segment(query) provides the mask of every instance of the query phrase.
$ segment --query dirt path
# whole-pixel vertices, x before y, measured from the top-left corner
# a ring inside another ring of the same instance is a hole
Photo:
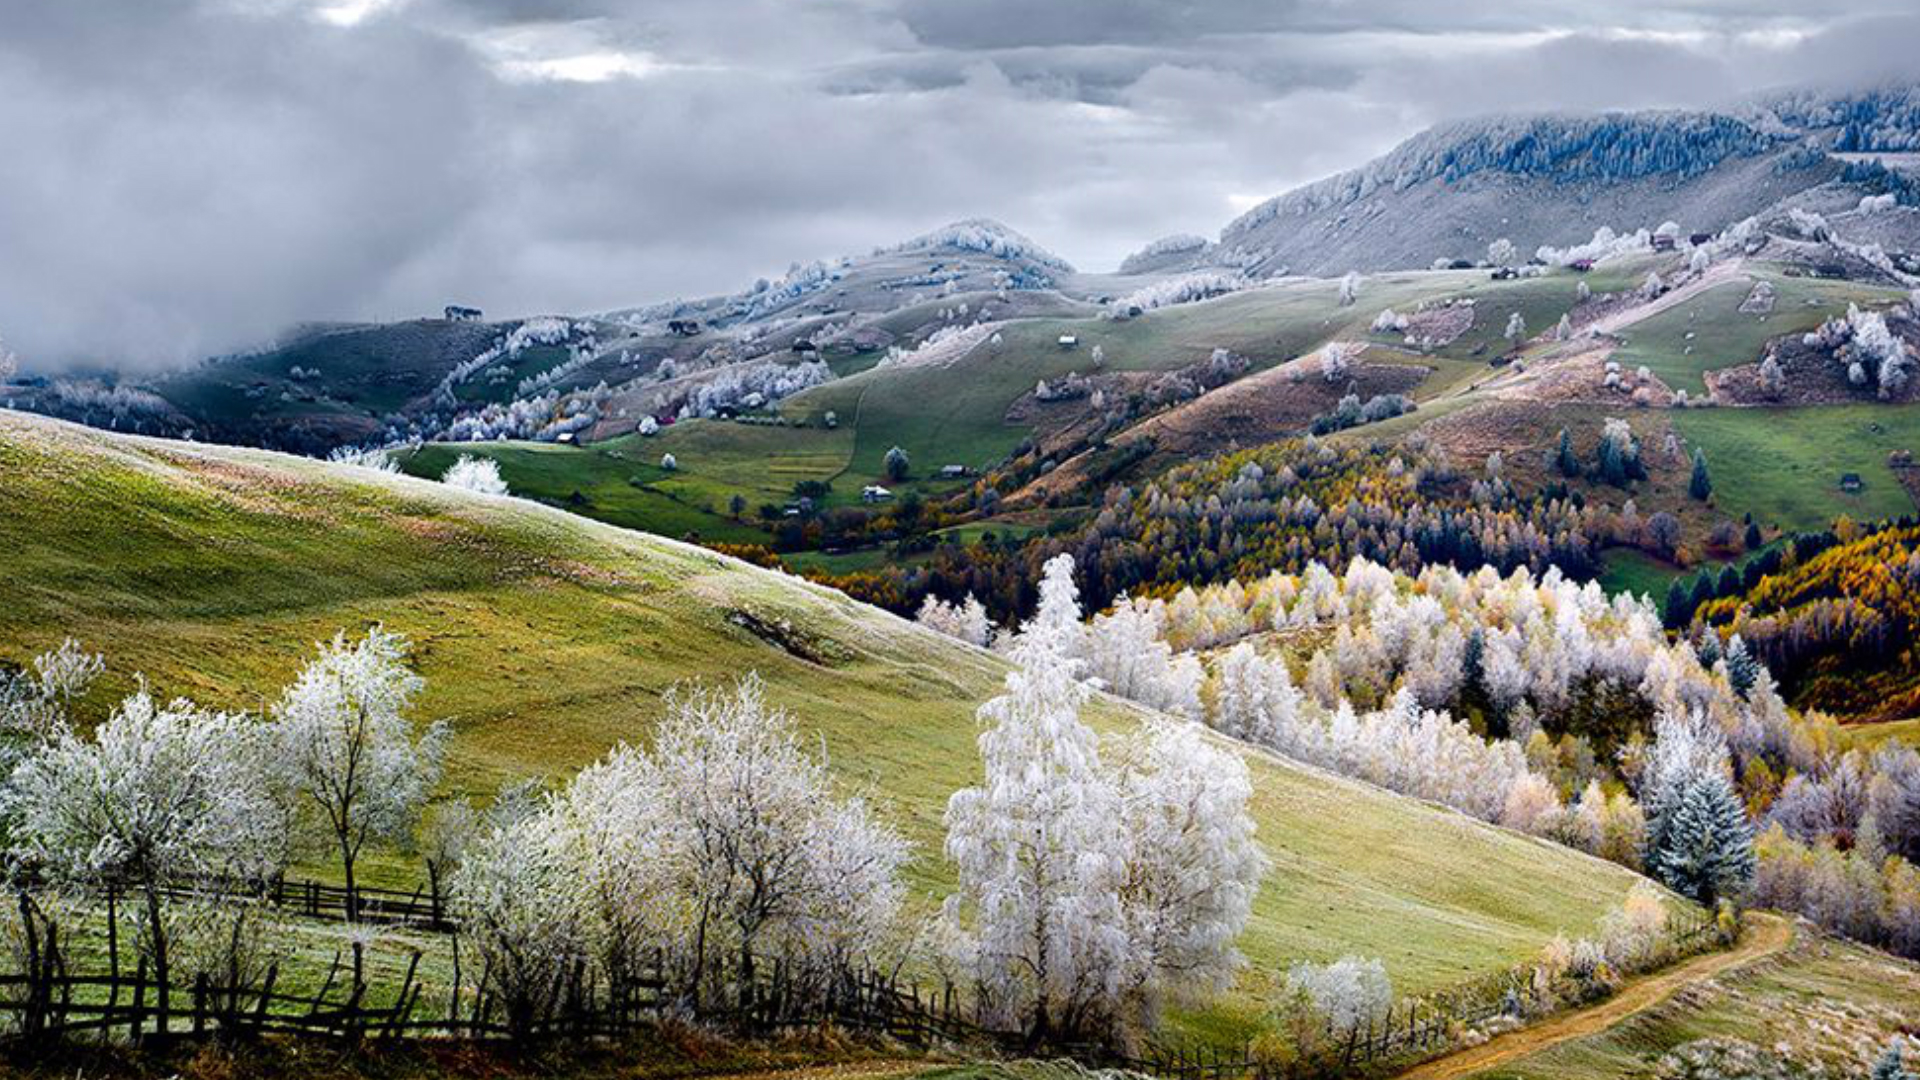
[[[914,1074],[931,1068],[939,1063],[924,1059],[877,1059],[820,1065],[805,1065],[728,1074],[724,1074],[721,1080],[889,1080]]]
[[[1581,327],[1582,332],[1590,331],[1597,334],[1610,334],[1644,320],[1685,302],[1717,286],[1739,280],[1749,280],[1744,272],[1744,260],[1733,259],[1712,265],[1699,277],[1650,301],[1605,315],[1591,323]]]
[[[1749,927],[1741,942],[1731,950],[1702,955],[1630,984],[1619,993],[1593,1007],[1563,1015],[1496,1037],[1488,1042],[1428,1062],[1402,1074],[1401,1080],[1458,1080],[1528,1056],[1565,1042],[1597,1034],[1668,1000],[1680,990],[1779,953],[1793,943],[1793,925],[1779,916],[1750,914]]]

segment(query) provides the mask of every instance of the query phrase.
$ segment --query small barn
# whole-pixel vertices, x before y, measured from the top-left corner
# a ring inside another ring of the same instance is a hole
[[[1076,335],[1070,334],[1063,334],[1058,337],[1057,342],[1058,346],[1063,349],[1072,349],[1078,346],[1078,339]]]
[[[861,498],[864,503],[873,504],[891,500],[894,494],[888,489],[879,485],[867,485],[862,489]]]
[[[791,346],[791,351],[796,354],[803,355],[816,355],[819,351],[817,345],[810,339],[802,338],[794,341]]]
[[[1670,252],[1677,249],[1677,238],[1671,234],[1654,234],[1651,239],[1652,249],[1657,252]]]
[[[1848,472],[1841,475],[1839,485],[1842,492],[1855,493],[1860,492],[1864,486],[1861,476],[1857,473]]]

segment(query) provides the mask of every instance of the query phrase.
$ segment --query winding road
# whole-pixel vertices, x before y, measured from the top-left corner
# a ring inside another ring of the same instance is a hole
[[[1620,992],[1590,1008],[1567,1013],[1504,1034],[1478,1046],[1467,1048],[1429,1061],[1401,1074],[1401,1080],[1459,1080],[1540,1052],[1565,1042],[1595,1035],[1663,1003],[1683,989],[1774,956],[1793,944],[1794,932],[1791,922],[1776,915],[1749,913],[1746,933],[1733,949],[1698,956],[1627,984]]]

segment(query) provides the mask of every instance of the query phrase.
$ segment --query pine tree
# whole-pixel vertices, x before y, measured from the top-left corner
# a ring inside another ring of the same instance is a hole
[[[1744,699],[1749,695],[1758,679],[1760,664],[1753,656],[1741,637],[1736,633],[1729,642],[1726,652],[1726,659],[1729,682],[1738,694]]]
[[[1580,471],[1578,460],[1574,452],[1569,432],[1564,428],[1560,430],[1555,462],[1556,467],[1562,475],[1570,478],[1578,476]]]
[[[1722,658],[1722,652],[1720,642],[1716,633],[1710,630],[1705,630],[1695,645],[1696,656],[1702,666],[1710,668]],[[1696,607],[1699,602],[1696,589]]]
[[[1744,540],[1745,547],[1750,551],[1757,550],[1764,545],[1764,535],[1758,523],[1749,519],[1745,529]]]
[[[1689,485],[1689,495],[1695,499],[1703,502],[1710,497],[1712,490],[1712,483],[1704,453],[1701,449],[1695,448],[1692,458],[1692,472]]]
[[[1752,879],[1756,868],[1753,828],[1727,777],[1717,769],[1697,772],[1689,777],[1670,815],[1661,824],[1655,849],[1650,853],[1650,868],[1673,890],[1709,906],[1724,897],[1740,893]]]
[[[1895,1037],[1888,1045],[1882,1055],[1876,1062],[1870,1074],[1871,1080],[1913,1080],[1913,1074],[1905,1069],[1900,1037]]]
[[[1690,592],[1681,579],[1676,578],[1669,584],[1663,608],[1664,625],[1670,629],[1676,629],[1685,624],[1692,614]]]

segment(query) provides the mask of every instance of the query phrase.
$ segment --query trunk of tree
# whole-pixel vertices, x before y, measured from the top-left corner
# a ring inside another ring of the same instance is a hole
[[[170,974],[168,952],[160,898],[157,883],[149,882],[145,887],[147,916],[152,944],[152,950],[157,991],[156,1012],[156,1030],[163,1035],[166,1031],[169,1023]]]
[[[349,841],[343,835],[341,842],[345,891],[345,917],[348,922],[357,922],[358,907],[354,868],[355,862],[355,853]]]

